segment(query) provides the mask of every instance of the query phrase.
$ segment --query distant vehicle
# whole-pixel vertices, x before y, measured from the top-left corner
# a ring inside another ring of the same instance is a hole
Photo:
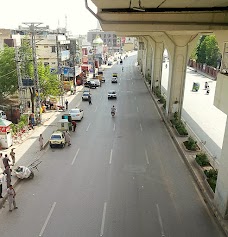
[[[84,83],[84,87],[92,88],[96,88],[97,86],[95,82],[93,81],[88,81]]]
[[[3,119],[7,119],[6,115],[4,111],[0,110],[0,118]]]
[[[49,140],[49,144],[51,148],[55,147],[59,147],[64,148],[66,142],[64,134],[62,131],[56,131],[54,132],[53,132]]]
[[[113,83],[117,83],[117,77],[112,77],[111,82]]]
[[[91,96],[89,91],[84,91],[82,97],[83,102],[84,100],[88,100],[90,94],[90,96]]]
[[[113,73],[112,76],[113,77],[118,77],[118,74],[117,73]]]
[[[71,116],[72,120],[74,120],[81,121],[84,115],[84,111],[82,109],[76,108],[75,109],[71,109],[69,112],[69,113]]]
[[[91,83],[94,82],[96,86],[96,87],[100,87],[100,80],[95,78],[90,80]]]
[[[108,93],[108,99],[117,99],[116,91],[114,90],[110,90]]]
[[[112,64],[112,61],[108,61],[108,65],[107,63],[108,66],[112,66],[113,62]]]
[[[105,77],[102,77],[102,82],[105,82]]]

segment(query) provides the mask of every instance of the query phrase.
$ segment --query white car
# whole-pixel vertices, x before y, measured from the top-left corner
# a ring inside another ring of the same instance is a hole
[[[84,115],[84,111],[83,110],[78,108],[73,108],[75,109],[71,109],[69,112],[69,113],[71,116],[72,120],[74,120],[81,121]]]
[[[82,96],[82,100],[88,100],[90,94],[91,97],[91,95],[89,91],[88,91],[84,91]]]
[[[117,99],[116,91],[112,90],[111,89],[108,93],[108,99]]]
[[[100,83],[99,79],[91,79],[90,81],[95,83],[97,87],[100,87]]]

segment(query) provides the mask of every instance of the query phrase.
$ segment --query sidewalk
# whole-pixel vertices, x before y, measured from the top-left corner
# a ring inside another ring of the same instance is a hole
[[[27,166],[33,162],[35,160],[43,156],[44,151],[40,151],[39,148],[39,143],[38,139],[40,134],[42,134],[43,135],[45,147],[48,145],[48,141],[53,131],[56,129],[55,124],[55,120],[61,116],[62,112],[52,111],[48,111],[50,112],[43,113],[42,116],[42,125],[38,126],[35,127],[34,130],[30,130],[26,136],[23,140],[21,144],[17,144],[7,149],[0,151],[3,153],[3,157],[7,153],[9,157],[9,155],[11,148],[15,148],[14,153],[15,151],[16,157],[16,163],[14,167],[11,168],[13,169],[19,165],[23,165]],[[70,95],[69,93],[65,96],[67,99],[69,103],[69,108],[74,107],[75,107],[75,101],[74,104],[72,102],[76,96],[80,95],[80,93],[83,88],[83,86],[77,86],[77,90],[76,95]],[[3,204],[6,199],[6,184],[4,181],[3,186],[3,199],[0,199],[0,208],[3,207]],[[11,183],[14,187],[19,181],[16,176],[12,174],[12,181]],[[81,97],[79,97],[80,99],[77,98],[77,100],[76,104],[80,101]],[[2,173],[3,172],[0,167],[0,173]]]

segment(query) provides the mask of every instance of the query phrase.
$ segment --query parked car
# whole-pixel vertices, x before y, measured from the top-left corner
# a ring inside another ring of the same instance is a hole
[[[113,83],[117,83],[117,77],[112,77],[111,82]]]
[[[49,140],[49,144],[51,148],[55,147],[59,147],[64,148],[66,142],[64,134],[62,131],[56,131],[54,132],[53,132]]]
[[[108,93],[108,99],[117,99],[116,91],[114,90],[110,90]]]
[[[89,94],[91,96],[89,91],[84,91],[82,97],[83,102],[84,100],[88,100]]]
[[[82,109],[78,108],[73,108],[75,109],[71,109],[69,112],[69,113],[71,116],[72,120],[76,120],[81,121],[84,115],[84,111]]]
[[[3,119],[7,119],[6,115],[4,111],[0,110],[0,118]]]

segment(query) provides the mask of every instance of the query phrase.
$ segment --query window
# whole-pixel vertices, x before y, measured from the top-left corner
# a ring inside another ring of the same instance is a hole
[[[48,66],[49,64],[49,62],[44,62],[44,66]]]
[[[48,48],[49,47],[45,45],[44,48]]]
[[[104,40],[106,38],[106,34],[104,34]]]
[[[54,53],[56,52],[56,46],[51,46],[51,52]]]
[[[56,62],[52,62],[52,64],[56,64]]]

